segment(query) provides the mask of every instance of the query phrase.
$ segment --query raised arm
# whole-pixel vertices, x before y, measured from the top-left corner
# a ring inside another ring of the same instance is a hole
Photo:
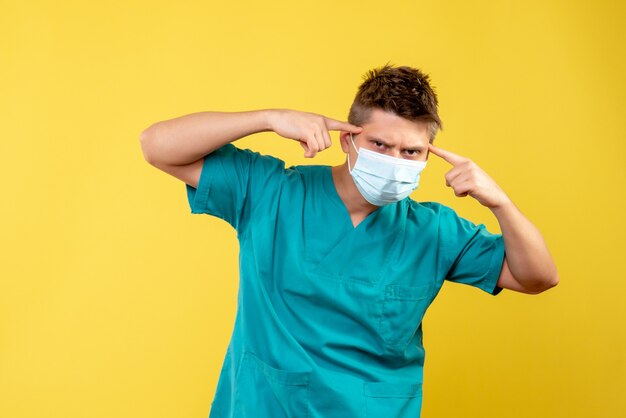
[[[150,126],[141,133],[140,140],[143,153],[146,160],[152,165],[184,166],[195,162],[226,144],[252,134],[271,130],[268,119],[268,110],[255,110],[240,112],[222,112],[210,111],[193,113],[173,119],[157,122]]]
[[[469,195],[491,210],[498,220],[505,243],[506,256],[497,285],[500,287],[528,294],[537,294],[557,285],[559,280],[556,266],[549,252],[546,244],[539,230],[523,215],[506,194],[487,174],[471,160],[430,144],[428,150],[454,166],[446,175],[446,185],[453,189],[456,196],[463,197]]]
[[[359,133],[362,128],[318,114],[286,109],[266,109],[240,112],[224,112],[208,111],[189,114],[173,119],[155,123],[143,131],[139,137],[144,157],[150,164],[182,180],[193,187],[197,187],[204,157],[224,145],[246,136],[259,132],[272,131],[286,138],[298,141],[305,151],[305,157],[313,158],[318,152],[332,146],[328,130],[342,130]]]

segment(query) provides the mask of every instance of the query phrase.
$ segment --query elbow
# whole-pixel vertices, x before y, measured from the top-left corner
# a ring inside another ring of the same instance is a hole
[[[559,283],[559,276],[557,272],[555,272],[551,281],[551,286],[549,287],[554,287],[558,285]]]
[[[559,278],[558,273],[555,273],[551,280],[548,282],[548,286],[546,290],[557,286],[559,283]]]
[[[545,290],[555,287],[559,284],[559,275],[556,266],[553,266],[553,270],[552,273],[547,281],[547,289]]]
[[[153,149],[154,149],[155,135],[155,124],[142,131],[139,137],[139,141],[144,158],[149,164],[154,165],[155,161]]]
[[[557,286],[559,283],[559,277],[557,272],[555,271],[553,275],[550,278],[543,280],[541,286],[535,291],[531,293],[533,294],[539,294],[544,292],[552,288]]]

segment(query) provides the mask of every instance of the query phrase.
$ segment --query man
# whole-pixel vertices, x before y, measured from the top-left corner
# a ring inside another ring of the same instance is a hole
[[[151,164],[185,182],[191,212],[209,214],[224,219],[236,229],[240,247],[240,289],[234,330],[226,353],[210,415],[214,418],[229,417],[418,417],[421,409],[424,356],[421,319],[446,280],[469,284],[496,296],[503,288],[534,295],[558,284],[557,270],[542,237],[493,180],[471,160],[431,145],[441,124],[437,111],[437,98],[426,75],[416,68],[386,66],[369,72],[352,103],[347,123],[312,113],[283,109],[269,109],[246,112],[200,112],[156,123],[140,135],[145,158]],[[417,202],[408,196],[416,188],[430,152],[452,164],[445,181],[458,196],[471,196],[494,212],[503,234],[493,234],[458,216],[452,209],[434,202]],[[256,132],[271,131],[300,143],[309,158],[331,146],[328,130],[339,130],[342,150],[348,155],[345,163],[337,166],[303,165],[288,167],[278,158],[235,147],[231,142]]]

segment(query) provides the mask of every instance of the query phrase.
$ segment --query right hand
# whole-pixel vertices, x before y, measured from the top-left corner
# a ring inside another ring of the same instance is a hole
[[[268,119],[271,130],[286,138],[298,141],[305,151],[304,157],[310,158],[314,157],[317,153],[331,146],[331,139],[328,130],[340,130],[355,133],[360,133],[363,128],[318,114],[286,109],[271,109],[268,113]]]

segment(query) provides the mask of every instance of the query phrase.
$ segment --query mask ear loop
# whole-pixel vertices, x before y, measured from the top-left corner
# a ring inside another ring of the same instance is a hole
[[[351,142],[354,148],[357,153],[358,154],[359,154],[359,150],[357,150],[353,140],[352,134],[350,131],[350,134]],[[348,151],[348,157],[347,155],[348,160],[348,164],[349,172],[351,173],[353,169],[350,168],[350,154]]]

